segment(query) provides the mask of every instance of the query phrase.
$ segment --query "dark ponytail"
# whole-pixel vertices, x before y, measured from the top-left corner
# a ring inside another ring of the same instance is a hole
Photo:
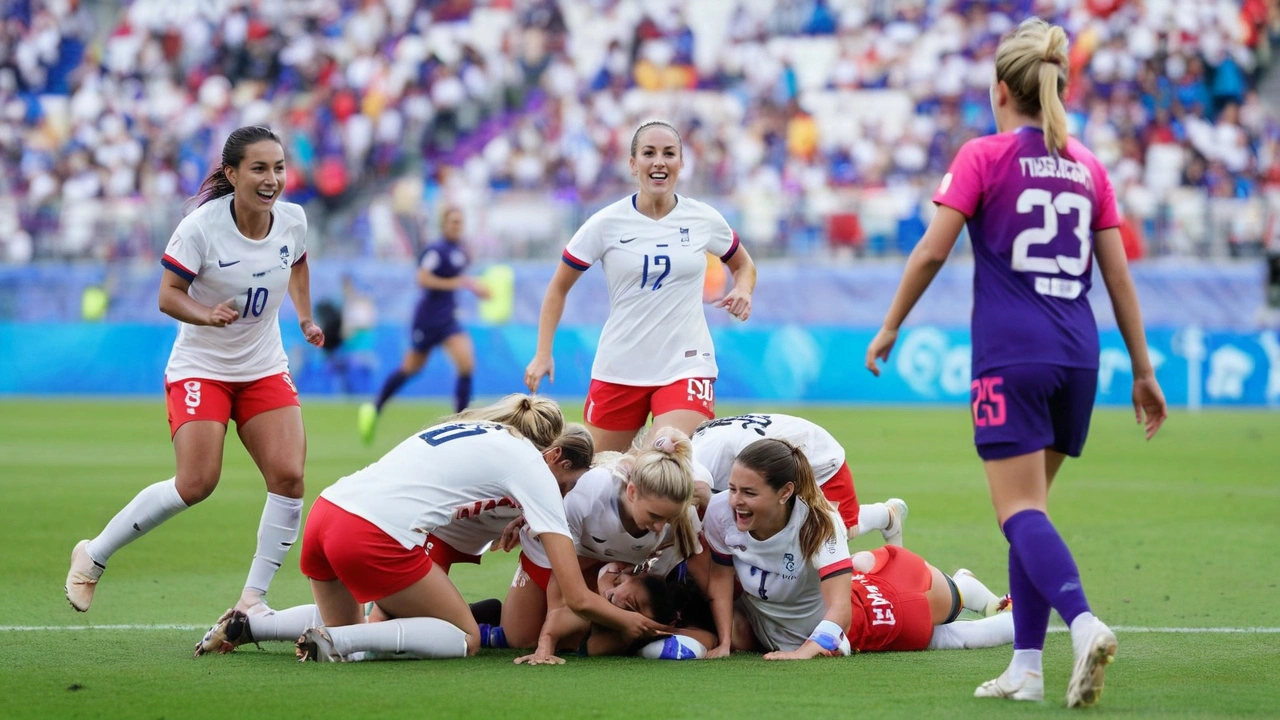
[[[773,438],[764,438],[751,443],[737,455],[734,462],[757,473],[774,491],[781,491],[787,483],[792,483],[795,490],[788,503],[793,507],[797,498],[809,507],[809,512],[800,530],[801,551],[806,560],[812,559],[827,540],[836,536],[836,529],[830,513],[834,510],[821,492],[809,462],[800,448],[784,440]]]
[[[212,170],[199,187],[195,196],[187,200],[188,212],[210,201],[234,192],[234,188],[225,173],[226,167],[237,168],[243,159],[248,146],[263,141],[273,141],[283,147],[281,140],[272,130],[263,126],[245,126],[237,129],[230,134],[224,144],[220,163]]]

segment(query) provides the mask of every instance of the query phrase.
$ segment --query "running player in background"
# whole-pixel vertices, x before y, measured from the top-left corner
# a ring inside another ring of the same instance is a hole
[[[1043,699],[1042,650],[1051,609],[1056,609],[1071,630],[1075,662],[1066,697],[1068,707],[1092,705],[1102,692],[1104,669],[1117,651],[1116,635],[1091,613],[1074,558],[1047,515],[1048,491],[1066,456],[1081,455],[1096,394],[1099,348],[1096,322],[1087,298],[1095,253],[1133,366],[1133,409],[1149,441],[1167,417],[1167,406],[1149,358],[1137,296],[1127,268],[1112,185],[1101,163],[1082,144],[1068,137],[1062,97],[1068,77],[1068,43],[1064,30],[1034,17],[1024,22],[997,47],[991,97],[999,134],[969,141],[961,148],[933,198],[939,210],[907,262],[903,278],[882,327],[866,352],[866,366],[878,376],[877,359],[887,360],[899,328],[950,253],[966,222],[975,254],[971,402],[977,450],[983,461],[997,518],[1009,543],[1009,575],[1017,634],[1013,660],[1003,674],[975,690],[975,696],[1035,700]]]
[[[286,293],[292,299],[305,340],[321,347],[325,335],[313,321],[306,250],[307,221],[301,206],[278,201],[285,184],[285,157],[278,135],[264,127],[241,127],[230,134],[222,150],[221,163],[204,181],[194,201],[198,206],[178,224],[164,254],[158,307],[181,324],[165,372],[168,418],[176,460],[175,476],[147,487],[109,521],[99,535],[74,546],[65,594],[76,611],[88,611],[107,561],[117,550],[210,495],[219,483],[228,421],[234,419],[241,441],[263,475],[268,493],[258,532],[258,546],[236,609],[251,614],[270,611],[263,600],[273,577],[297,537],[301,517],[306,442],[298,395],[290,376],[277,316]]]
[[[709,658],[728,656],[730,650],[764,650],[766,660],[791,660],[858,652],[988,647],[1012,642],[1013,622],[1007,614],[970,622],[953,623],[963,608],[994,616],[1002,601],[966,570],[949,577],[905,549],[889,546],[850,557],[844,526],[816,485],[811,466],[800,449],[783,440],[767,438],[753,442],[738,455],[733,466],[729,490],[713,497],[704,520],[704,535],[713,559],[709,592],[719,645],[708,653]],[[742,587],[742,595],[734,601],[734,575]]]
[[[902,529],[909,510],[906,501],[894,497],[883,503],[859,504],[844,448],[827,430],[805,419],[778,413],[757,413],[708,421],[699,426],[692,438],[695,461],[707,469],[712,477],[711,490],[718,493],[727,490],[733,462],[739,452],[751,443],[764,437],[783,439],[800,449],[813,467],[816,480],[827,500],[836,506],[846,528],[853,538],[872,530],[878,530],[888,545],[902,546]],[[710,496],[698,497],[700,506],[704,511]]]
[[[480,631],[470,609],[448,577],[423,549],[427,536],[437,528],[490,504],[518,503],[531,534],[540,540],[568,607],[594,621],[621,629],[630,637],[646,637],[664,630],[663,626],[637,614],[618,609],[591,591],[583,580],[566,523],[559,485],[543,454],[566,427],[558,405],[548,399],[513,394],[491,406],[461,413],[406,439],[373,464],[323,490],[307,518],[300,566],[310,582],[324,627],[309,628],[297,643],[299,659],[332,662],[401,658],[441,658],[470,656],[480,648]],[[390,620],[366,623],[362,604],[373,601]]]
[[[582,476],[574,490],[566,495],[564,506],[570,534],[584,571],[593,579],[600,564],[615,561],[639,566],[659,554],[656,566],[663,573],[699,552],[697,515],[692,503],[694,491],[690,460],[692,451],[688,437],[671,427],[660,429],[652,445],[622,456],[614,463],[599,466]],[[549,612],[562,605],[561,590],[553,580],[546,548],[533,537],[527,526],[521,530],[521,553],[518,567],[502,609],[502,627],[491,629],[486,645],[497,647],[534,647]]]
[[[465,288],[484,300],[490,293],[481,281],[465,274],[470,261],[463,243],[464,217],[462,210],[456,207],[448,207],[441,218],[441,240],[428,246],[420,256],[416,276],[418,284],[424,291],[415,311],[411,336],[411,347],[404,355],[401,366],[386,379],[375,401],[362,404],[358,411],[358,429],[365,444],[372,444],[378,418],[385,404],[413,377],[422,370],[432,349],[439,344],[443,349],[457,371],[454,399],[455,412],[460,412],[468,406],[472,393],[472,375],[475,364],[474,347],[470,337],[457,320],[455,291]]]
[[[670,425],[689,436],[700,422],[714,417],[714,384],[719,371],[702,303],[707,250],[718,256],[732,271],[735,285],[717,305],[744,322],[750,315],[757,268],[721,214],[706,204],[674,193],[683,162],[681,137],[669,123],[653,121],[640,125],[631,143],[630,169],[638,181],[638,192],[603,209],[587,220],[570,241],[545,294],[541,310],[536,354],[526,369],[525,384],[535,393],[544,376],[554,383],[553,337],[562,317],[568,292],[589,267],[599,261],[604,269],[610,298],[610,311],[599,341],[583,415],[599,451],[626,451],[651,414],[654,430]]]

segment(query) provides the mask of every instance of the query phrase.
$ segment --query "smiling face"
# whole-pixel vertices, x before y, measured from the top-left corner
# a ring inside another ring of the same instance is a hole
[[[632,175],[637,178],[640,191],[648,195],[661,196],[673,194],[683,163],[681,140],[672,129],[662,125],[653,125],[644,128],[637,135],[634,151],[629,162]]]
[[[779,490],[773,489],[759,473],[736,462],[732,467],[728,489],[730,506],[734,513],[735,525],[738,530],[751,533],[756,539],[766,539],[783,528],[789,517],[789,500],[794,494],[794,485],[788,482]]]
[[[603,592],[605,599],[615,606],[622,609],[640,613],[646,617],[652,618],[654,614],[650,592],[639,576],[626,575],[612,589],[608,589]]]
[[[633,534],[649,532],[660,534],[670,522],[685,512],[686,504],[673,500],[656,497],[640,492],[634,483],[628,482],[624,494],[624,501],[621,513],[624,527]]]
[[[284,189],[286,177],[284,153],[280,144],[272,140],[263,140],[246,146],[244,156],[237,166],[224,168],[227,178],[235,189],[235,207],[252,211],[265,212],[270,210]]]

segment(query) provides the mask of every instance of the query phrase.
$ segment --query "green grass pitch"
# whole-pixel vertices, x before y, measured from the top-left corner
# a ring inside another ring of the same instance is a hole
[[[564,667],[514,667],[515,652],[488,652],[469,660],[301,666],[290,645],[277,643],[193,661],[191,651],[203,630],[40,630],[30,627],[128,624],[207,626],[237,597],[251,558],[265,488],[237,440],[229,439],[222,484],[212,498],[115,555],[89,615],[72,612],[61,590],[69,551],[77,540],[93,535],[138,489],[173,472],[162,401],[0,400],[0,718],[407,717],[642,718],[1024,716],[1061,715],[1071,652],[1066,634],[1051,634],[1046,651],[1046,703],[1020,704],[971,698],[973,687],[1003,670],[1009,649],[877,655],[779,665],[748,655],[715,662],[665,663],[626,658],[570,658]],[[1276,716],[1280,711],[1280,634],[1259,632],[1183,634],[1141,631],[1153,628],[1280,628],[1280,413],[1176,412],[1156,440],[1145,444],[1129,413],[1109,409],[1097,413],[1086,456],[1067,463],[1053,494],[1053,518],[1075,553],[1095,611],[1119,630],[1120,648],[1098,711],[1108,715],[1163,717]],[[874,502],[896,494],[911,504],[905,544],[948,572],[964,565],[1002,592],[1006,546],[995,524],[963,407],[912,409],[790,408],[829,428],[845,445],[861,499]],[[308,502],[327,484],[360,467],[445,410],[439,405],[392,403],[373,449],[360,445],[354,431],[355,404],[311,402],[304,407],[309,439]],[[458,566],[454,580],[467,598],[503,597],[516,557],[494,553],[480,567]],[[294,552],[276,579],[269,599],[277,608],[310,601]],[[720,413],[787,408],[725,406]]]

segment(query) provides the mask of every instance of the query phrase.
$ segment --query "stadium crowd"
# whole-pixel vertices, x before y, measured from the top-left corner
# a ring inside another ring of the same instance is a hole
[[[1270,36],[1280,31],[1280,10],[1268,0],[1089,0],[916,1],[850,0],[724,0],[687,14],[676,0],[344,0],[84,3],[77,0],[20,0],[6,3],[0,26],[0,262],[63,257],[155,257],[228,132],[243,124],[269,124],[285,136],[290,166],[288,197],[316,215],[321,255],[410,255],[426,236],[428,209],[443,199],[477,211],[528,196],[552,197],[570,218],[552,232],[557,247],[581,218],[628,190],[627,141],[637,123],[663,116],[684,132],[689,192],[716,199],[736,228],[765,255],[843,246],[875,252],[909,251],[929,218],[929,194],[964,140],[994,130],[987,90],[995,44],[1021,17],[1034,13],[1065,26],[1073,36],[1072,81],[1068,102],[1072,129],[1109,167],[1126,216],[1132,254],[1228,254],[1260,248],[1269,232],[1268,194],[1280,189],[1280,121],[1264,108],[1257,89],[1270,60]],[[478,230],[480,255],[498,256],[517,244],[490,211]]]

